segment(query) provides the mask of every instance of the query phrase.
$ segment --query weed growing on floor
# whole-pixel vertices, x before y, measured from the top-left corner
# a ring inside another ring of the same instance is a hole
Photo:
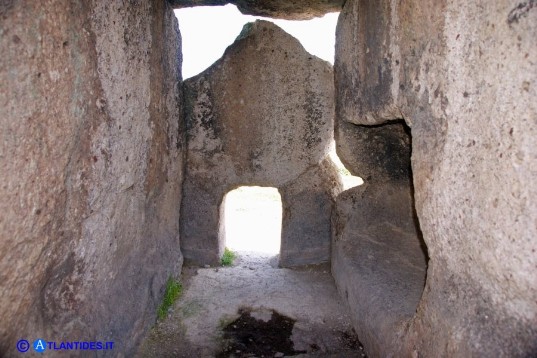
[[[169,309],[180,296],[182,292],[182,284],[175,280],[170,276],[167,282],[166,288],[163,300],[157,311],[158,316],[159,320],[165,318],[167,313]]]
[[[349,170],[344,167],[338,167],[337,169],[340,175],[345,176],[352,176],[352,175]]]
[[[221,261],[221,265],[224,266],[230,266],[232,265],[235,258],[236,258],[236,254],[232,251],[227,248],[226,247],[224,253],[222,256]]]

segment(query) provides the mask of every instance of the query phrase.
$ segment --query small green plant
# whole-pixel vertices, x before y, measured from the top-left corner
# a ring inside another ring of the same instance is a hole
[[[349,170],[344,167],[340,167],[339,166],[338,171],[341,174],[339,175],[346,176],[352,176],[352,175]]]
[[[158,309],[157,313],[159,319],[165,318],[169,309],[179,297],[182,291],[182,284],[175,280],[170,276],[167,282],[164,297],[162,302]]]
[[[221,261],[221,265],[224,266],[230,266],[232,265],[235,258],[236,258],[236,254],[232,251],[227,248],[226,247],[224,253],[222,256]]]

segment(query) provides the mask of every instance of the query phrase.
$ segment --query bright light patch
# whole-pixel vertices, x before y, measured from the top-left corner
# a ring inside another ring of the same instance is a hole
[[[281,198],[278,190],[274,188],[258,187],[241,187],[229,192],[224,199],[225,211],[225,222],[226,246],[233,251],[241,252],[254,252],[274,255],[279,254],[281,241],[282,207]]]
[[[358,176],[353,176],[350,172],[344,165],[341,161],[337,154],[335,147],[335,143],[334,140],[331,144],[331,148],[329,154],[330,158],[337,168],[341,179],[343,184],[343,190],[347,190],[354,187],[362,185],[364,183],[362,178]]]
[[[203,71],[220,58],[228,46],[232,44],[241,31],[244,24],[260,19],[272,21],[299,40],[308,52],[333,64],[334,57],[335,31],[338,13],[330,13],[321,18],[317,18],[306,21],[293,21],[273,19],[244,15],[233,5],[220,6],[196,7],[174,10],[179,22],[182,39],[183,67],[183,79],[189,78]]]

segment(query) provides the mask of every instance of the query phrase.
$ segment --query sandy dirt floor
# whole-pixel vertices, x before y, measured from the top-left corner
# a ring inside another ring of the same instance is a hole
[[[291,269],[278,268],[278,256],[281,226],[281,201],[276,189],[243,188],[226,195],[226,245],[236,253],[237,257],[231,267],[184,267],[182,275],[183,293],[166,318],[156,324],[139,350],[138,357],[287,357],[366,357],[355,335],[348,318],[347,310],[340,300],[328,264]]]
[[[250,355],[247,350],[236,349],[226,356],[221,353],[233,345],[223,332],[224,328],[240,316],[241,309],[250,312],[252,317],[265,322],[270,320],[274,311],[295,321],[289,337],[295,354],[285,354],[284,350],[274,346],[265,357],[297,356],[302,357],[362,357],[362,351],[353,333],[345,307],[340,300],[327,266],[308,267],[297,270],[276,268],[276,259],[266,255],[243,253],[236,260],[235,267],[219,268],[185,268],[183,275],[184,293],[174,306],[166,319],[158,323],[154,328],[140,350],[140,357],[252,357],[261,355]]]

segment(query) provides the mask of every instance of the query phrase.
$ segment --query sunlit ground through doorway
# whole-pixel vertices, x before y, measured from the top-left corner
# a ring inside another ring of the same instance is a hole
[[[233,251],[240,252],[253,252],[262,254],[275,255],[279,254],[281,238],[282,210],[282,206],[280,194],[276,188],[258,187],[248,187],[244,186],[230,192],[226,195],[225,202],[225,216],[226,246]]]
[[[282,207],[281,196],[276,188],[253,186],[243,186],[229,192],[225,198],[225,221],[226,247],[235,252],[247,252],[274,255],[279,255],[281,239],[282,215]],[[361,177],[353,176],[343,165],[333,150],[330,155],[339,172],[343,185],[344,190],[363,184]]]

